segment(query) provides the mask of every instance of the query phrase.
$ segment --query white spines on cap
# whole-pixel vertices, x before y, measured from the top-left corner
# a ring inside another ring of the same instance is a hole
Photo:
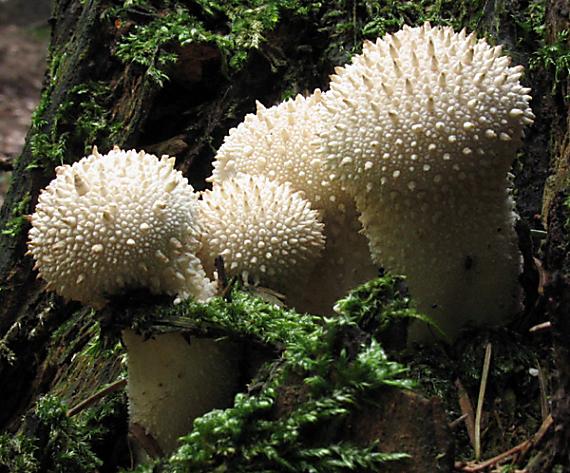
[[[49,288],[66,298],[97,306],[104,305],[107,296],[132,287],[146,287],[156,293],[166,293],[182,299],[191,295],[201,299],[209,298],[214,292],[213,284],[208,280],[197,256],[200,228],[196,220],[197,196],[181,173],[173,169],[175,159],[164,156],[160,159],[144,152],[126,151],[115,148],[105,155],[100,155],[95,148],[92,154],[73,164],[57,167],[57,177],[41,192],[32,221],[28,245],[40,275],[47,283]]]

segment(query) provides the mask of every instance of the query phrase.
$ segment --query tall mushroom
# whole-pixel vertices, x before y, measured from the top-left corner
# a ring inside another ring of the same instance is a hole
[[[207,277],[197,256],[201,229],[196,220],[197,195],[179,171],[174,170],[174,159],[164,155],[161,159],[143,152],[125,151],[115,148],[106,155],[100,155],[95,147],[92,154],[73,164],[57,167],[56,177],[41,193],[33,216],[28,245],[41,277],[47,282],[47,287],[65,298],[79,301],[97,308],[104,306],[108,295],[119,293],[127,288],[145,287],[156,293],[164,293],[176,296],[177,301],[192,296],[203,301],[214,294],[214,285]],[[127,329],[122,335],[127,346],[129,379],[128,384],[131,423],[140,425],[154,438],[163,452],[171,451],[175,447],[177,438],[190,430],[194,418],[213,408],[228,405],[233,397],[235,381],[234,359],[226,353],[226,347],[212,340],[193,340],[190,345],[182,335],[175,333],[157,336],[149,341]]]
[[[355,199],[374,261],[390,270],[407,275],[410,287],[422,310],[429,313],[452,337],[467,320],[482,322],[497,321],[515,312],[519,305],[518,275],[520,270],[520,256],[513,226],[514,216],[508,173],[526,125],[532,123],[534,117],[529,107],[530,91],[519,84],[523,67],[509,67],[510,58],[501,55],[501,47],[492,47],[472,34],[456,33],[449,27],[433,28],[427,24],[414,28],[406,27],[397,33],[365,44],[363,53],[331,77],[331,90],[323,95],[322,125],[320,131],[327,169]],[[420,326],[413,328],[412,338],[426,338]]]
[[[293,190],[302,192],[313,208],[318,210],[325,225],[326,247],[314,273],[309,277],[304,294],[300,293],[296,301],[298,310],[329,314],[335,301],[355,286],[377,275],[377,270],[370,258],[365,238],[359,233],[361,227],[358,221],[353,199],[343,191],[340,183],[330,179],[330,172],[325,169],[323,156],[319,151],[322,145],[319,137],[316,133],[323,109],[321,92],[317,89],[312,95],[306,98],[300,95],[268,109],[258,102],[256,114],[248,114],[237,128],[230,130],[215,158],[213,174],[210,179],[216,186],[239,173],[262,176],[283,184],[288,183]]]

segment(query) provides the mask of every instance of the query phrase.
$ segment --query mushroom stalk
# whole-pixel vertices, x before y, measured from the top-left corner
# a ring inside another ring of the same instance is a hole
[[[233,343],[221,340],[187,337],[179,332],[162,334],[146,339],[129,329],[122,332],[123,340],[126,346],[128,355],[128,389],[130,424],[141,426],[145,433],[155,441],[163,454],[169,454],[177,448],[178,438],[191,431],[194,419],[215,408],[224,408],[230,406],[237,390],[238,368],[238,359],[235,355],[236,348]]]
[[[467,188],[458,195],[451,192],[444,196],[425,193],[405,196],[410,206],[405,208],[396,202],[404,196],[394,199],[394,194],[375,195],[373,200],[366,195],[356,200],[362,211],[361,219],[376,257],[386,268],[406,275],[411,294],[417,302],[419,310],[428,315],[442,328],[447,336],[453,339],[467,322],[491,325],[520,310],[521,291],[517,279],[521,269],[521,262],[514,225],[513,204],[504,183],[502,192],[481,192],[483,187]],[[410,327],[409,336],[410,341],[428,341],[437,335],[426,324],[415,323]]]
[[[355,205],[349,200],[343,208],[343,213],[328,212],[323,216],[324,230],[324,235],[326,242],[324,250],[309,278],[305,285],[297,285],[292,291],[289,298],[290,305],[298,311],[328,316],[334,314],[333,306],[342,297],[355,287],[378,276],[378,267],[372,262],[366,237],[361,234],[362,227],[358,219],[358,215]]]

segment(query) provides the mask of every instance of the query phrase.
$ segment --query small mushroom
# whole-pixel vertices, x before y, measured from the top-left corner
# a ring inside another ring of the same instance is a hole
[[[228,275],[237,276],[288,295],[303,283],[319,259],[325,244],[322,225],[317,211],[313,210],[307,200],[298,192],[294,192],[289,184],[279,184],[264,177],[239,174],[213,186],[212,190],[205,191],[200,202],[200,219],[204,228],[201,256],[206,267],[212,272],[214,259],[221,254]]]

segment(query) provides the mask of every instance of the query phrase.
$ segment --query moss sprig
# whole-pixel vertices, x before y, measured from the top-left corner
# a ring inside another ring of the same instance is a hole
[[[59,398],[49,395],[40,399],[37,403],[34,411],[28,419],[29,432],[14,435],[0,434],[0,469],[14,473],[36,473],[42,471],[57,473],[77,472],[76,473],[91,472],[98,468],[102,463],[92,450],[91,443],[102,434],[101,430],[83,421],[70,418],[66,415],[66,407]]]

